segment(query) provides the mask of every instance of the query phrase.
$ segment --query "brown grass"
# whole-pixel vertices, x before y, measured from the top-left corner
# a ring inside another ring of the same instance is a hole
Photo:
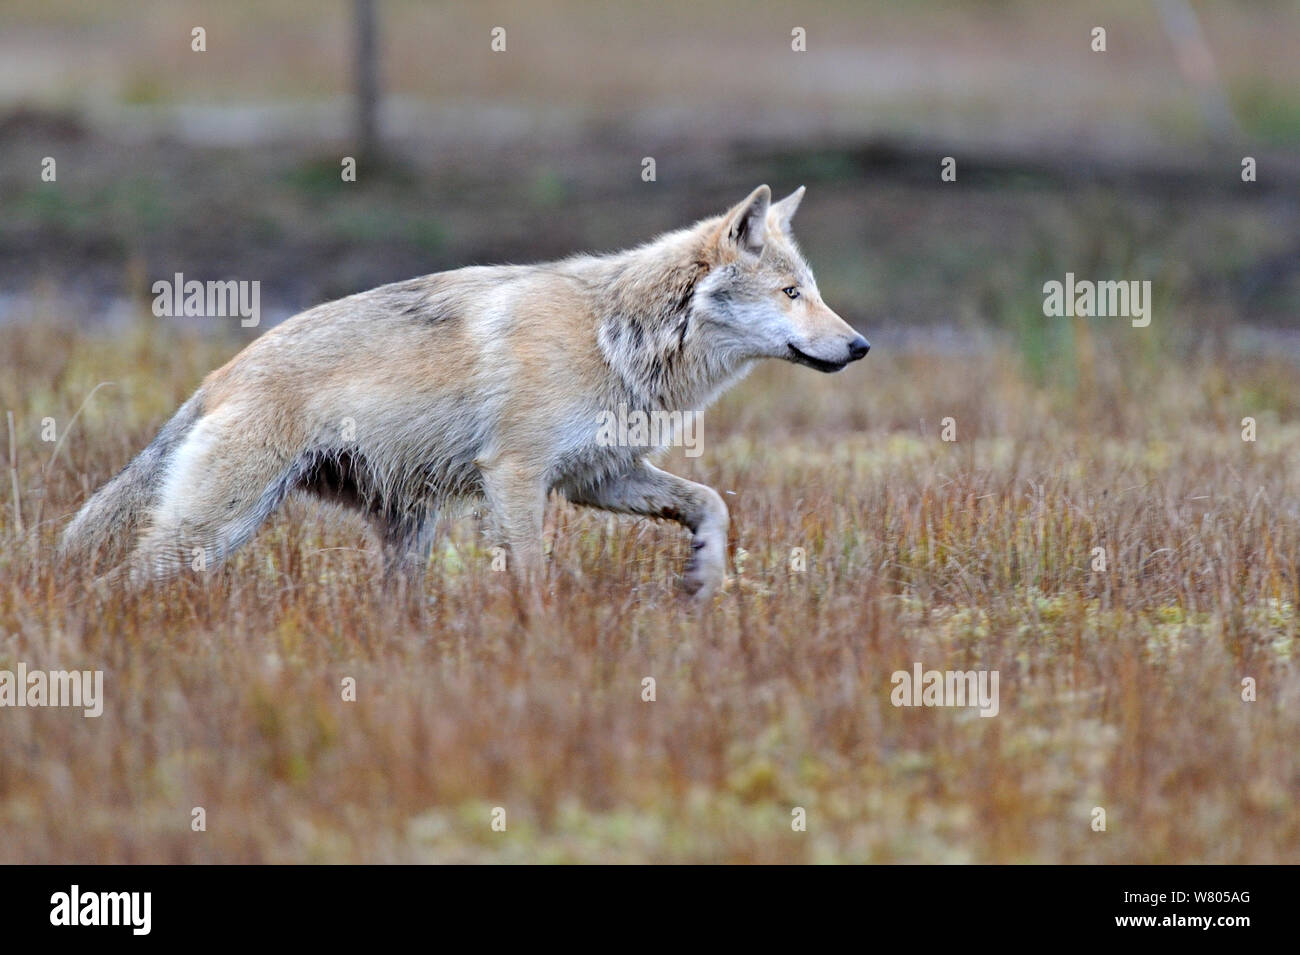
[[[1011,353],[889,355],[886,337],[864,364],[832,378],[784,365],[760,370],[705,417],[705,456],[668,465],[727,492],[734,519],[734,581],[706,612],[691,613],[673,594],[687,546],[677,529],[554,506],[548,522],[551,597],[545,616],[523,619],[506,575],[492,572],[472,517],[450,522],[424,595],[386,595],[360,524],[302,503],[280,514],[227,569],[136,595],[93,596],[81,571],[57,574],[49,559],[59,525],[90,489],[121,467],[230,347],[151,328],[106,338],[36,326],[5,329],[0,405],[15,412],[24,534],[16,529],[8,474],[0,530],[0,667],[103,668],[108,703],[99,720],[56,709],[0,709],[0,862],[672,861],[1293,862],[1300,858],[1300,681],[1294,664],[1300,563],[1300,377],[1282,360],[1230,358],[1146,364],[1135,355],[1136,329],[1096,338],[1073,370],[1077,385],[1032,386]],[[1001,673],[1001,714],[891,706],[889,675],[919,660],[929,668],[993,668]],[[53,416],[61,433],[91,388],[105,379],[52,464],[40,419]],[[1240,440],[1242,416],[1259,419],[1258,443]],[[957,418],[958,442],[939,441],[940,419]],[[791,547],[807,549],[807,572],[789,571]],[[793,806],[807,808],[808,832],[791,832]],[[1095,546],[1107,547],[1109,571],[1089,570]],[[1092,807],[1106,808],[1108,832],[1090,830]],[[190,831],[193,806],[207,809],[207,832]],[[507,832],[490,830],[493,806],[507,808]],[[358,702],[341,701],[340,680],[356,678]],[[1258,681],[1258,702],[1241,701],[1244,676]],[[657,701],[641,702],[641,680],[657,680]]]

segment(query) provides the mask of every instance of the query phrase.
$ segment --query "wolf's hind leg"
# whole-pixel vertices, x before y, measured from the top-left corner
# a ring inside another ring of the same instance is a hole
[[[214,568],[247,541],[280,503],[296,480],[291,461],[271,450],[235,414],[202,418],[169,462],[154,509],[127,565],[123,568],[133,582],[173,577],[184,571],[202,572]]]
[[[686,592],[705,600],[725,582],[727,532],[730,519],[725,503],[713,489],[666,472],[642,460],[630,471],[596,484],[566,491],[566,497],[573,503],[616,512],[673,520],[691,530],[693,553],[686,569],[683,585]]]
[[[374,523],[381,539],[385,582],[403,580],[412,585],[422,584],[433,547],[437,522],[436,509],[423,512],[411,514],[375,516]]]

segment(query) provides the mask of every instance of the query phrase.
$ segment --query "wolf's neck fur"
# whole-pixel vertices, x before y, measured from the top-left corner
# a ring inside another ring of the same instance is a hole
[[[687,230],[670,233],[638,248],[596,259],[600,300],[614,303],[598,320],[597,338],[602,354],[627,388],[632,403],[649,409],[692,410],[707,404],[748,365],[736,355],[710,344],[707,323],[697,320],[694,297],[696,286],[710,271],[708,237],[717,225],[710,220]]]

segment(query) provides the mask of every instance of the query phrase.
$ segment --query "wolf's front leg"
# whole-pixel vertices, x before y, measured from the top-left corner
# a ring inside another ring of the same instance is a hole
[[[727,533],[729,521],[727,508],[719,494],[711,488],[671,474],[642,461],[629,471],[600,483],[566,491],[566,496],[574,503],[618,512],[673,520],[689,529],[693,535],[693,554],[687,566],[683,586],[687,592],[703,600],[711,596],[725,581]]]
[[[534,589],[543,581],[544,567],[543,532],[545,507],[548,490],[541,474],[524,462],[512,458],[479,465],[495,534],[509,547],[509,567],[528,589]]]

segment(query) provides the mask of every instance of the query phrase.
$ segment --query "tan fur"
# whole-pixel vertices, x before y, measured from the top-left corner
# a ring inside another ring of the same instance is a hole
[[[135,579],[169,576],[196,563],[210,568],[250,537],[288,493],[305,491],[357,507],[370,517],[384,542],[389,567],[423,568],[437,507],[456,498],[484,499],[521,575],[531,578],[540,572],[542,516],[547,493],[556,488],[576,503],[676,520],[693,531],[695,553],[685,586],[707,596],[725,579],[726,508],[713,490],[667,474],[646,462],[652,448],[602,447],[595,440],[597,416],[620,405],[645,410],[699,410],[761,358],[776,356],[832,371],[865,353],[866,342],[825,306],[788,230],[803,190],[775,205],[765,185],[727,213],[626,252],[533,266],[472,267],[389,285],[313,308],[268,332],[206,378],[196,394],[146,451],[91,499],[64,534],[65,553],[97,549],[138,527],[141,535],[123,572]]]

